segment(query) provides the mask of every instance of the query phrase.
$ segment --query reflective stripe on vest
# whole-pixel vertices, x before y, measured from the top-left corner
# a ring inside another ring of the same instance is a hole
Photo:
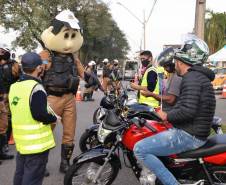
[[[140,93],[139,103],[143,103],[153,107],[154,108],[158,107],[159,105],[159,101],[152,97],[146,97],[144,96]],[[148,86],[147,82],[147,78],[148,72],[153,71],[155,71],[157,73],[157,70],[153,67],[149,67],[145,72],[145,73],[142,79],[141,86],[145,86],[146,87]],[[158,94],[159,94],[159,79],[157,74],[157,81],[154,91],[153,92],[153,93]]]
[[[39,83],[33,80],[24,80],[26,81],[17,82],[11,85],[9,95],[9,104],[12,116],[12,121],[13,135],[16,145],[17,151],[21,154],[31,154],[40,153],[45,151],[55,146],[52,130],[50,125],[45,125],[38,121],[33,119],[30,109],[30,96],[34,87]]]

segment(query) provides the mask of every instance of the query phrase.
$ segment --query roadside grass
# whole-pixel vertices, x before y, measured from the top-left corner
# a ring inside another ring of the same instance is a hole
[[[226,134],[226,124],[222,124],[222,129],[224,134]],[[213,129],[211,129],[211,135],[214,135],[215,133]]]
[[[226,132],[226,124],[222,124],[222,129],[225,134]]]

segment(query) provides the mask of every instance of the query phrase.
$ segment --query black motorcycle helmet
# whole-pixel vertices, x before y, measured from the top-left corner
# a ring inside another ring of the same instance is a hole
[[[106,109],[113,109],[114,107],[114,102],[112,102],[110,98],[106,96],[102,98],[100,103],[100,107],[101,106]]]
[[[158,64],[163,67],[165,66],[174,65],[173,61],[174,57],[174,49],[171,47],[170,47],[166,49],[160,53],[157,59]]]
[[[10,51],[9,49],[5,47],[0,45],[0,60],[9,60],[10,58],[10,54],[11,56]]]

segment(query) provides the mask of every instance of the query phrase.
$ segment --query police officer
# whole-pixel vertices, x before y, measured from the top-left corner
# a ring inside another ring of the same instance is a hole
[[[92,99],[93,92],[96,88],[96,85],[93,85],[92,82],[88,82],[85,84],[85,88],[83,94],[83,101],[94,101],[94,99]],[[95,61],[90,61],[88,64],[87,68],[86,66],[86,73],[92,75],[96,75],[95,73],[95,69],[96,63]]]
[[[45,170],[48,159],[49,150],[55,146],[55,142],[53,136],[50,124],[56,122],[57,118],[55,115],[47,105],[47,96],[46,92],[41,84],[40,76],[44,70],[42,66],[42,61],[39,55],[35,53],[31,52],[32,53],[27,53],[22,56],[22,66],[24,74],[20,78],[17,82],[11,85],[9,95],[9,104],[12,116],[12,122],[13,134],[16,146],[17,151],[18,151],[16,159],[16,169],[14,179],[14,185],[41,185],[43,180]],[[51,113],[51,114],[47,112],[48,109]]]
[[[106,58],[102,61],[103,63],[103,73],[102,77],[103,83],[103,87],[104,91],[110,90],[109,89],[109,85],[110,77],[111,71],[112,73],[111,65],[110,61]]]
[[[10,59],[10,52],[6,45],[1,45],[0,48],[0,160],[12,159],[14,155],[11,155],[7,154],[8,138],[9,137],[11,133],[11,119],[8,119],[9,114],[8,105],[8,94],[10,85],[14,82],[15,82],[19,74],[19,64],[14,61]],[[9,136],[7,138],[7,131]],[[8,120],[9,122],[10,124],[8,124]],[[10,126],[8,129],[8,125]]]

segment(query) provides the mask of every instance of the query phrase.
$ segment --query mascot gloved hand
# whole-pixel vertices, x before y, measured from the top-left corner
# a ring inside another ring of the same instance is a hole
[[[69,161],[71,157],[74,147],[74,142],[76,123],[76,108],[74,96],[76,93],[79,83],[79,77],[84,78],[84,69],[80,61],[76,55],[77,51],[81,48],[83,42],[83,38],[79,22],[72,12],[68,10],[64,10],[57,15],[53,20],[49,27],[41,33],[41,39],[45,46],[45,49],[39,54],[44,62],[45,60],[45,73],[43,76],[43,83],[47,93],[48,93],[48,102],[50,106],[56,114],[62,117],[63,133],[61,149],[61,155],[60,172],[65,173],[69,166]]]

